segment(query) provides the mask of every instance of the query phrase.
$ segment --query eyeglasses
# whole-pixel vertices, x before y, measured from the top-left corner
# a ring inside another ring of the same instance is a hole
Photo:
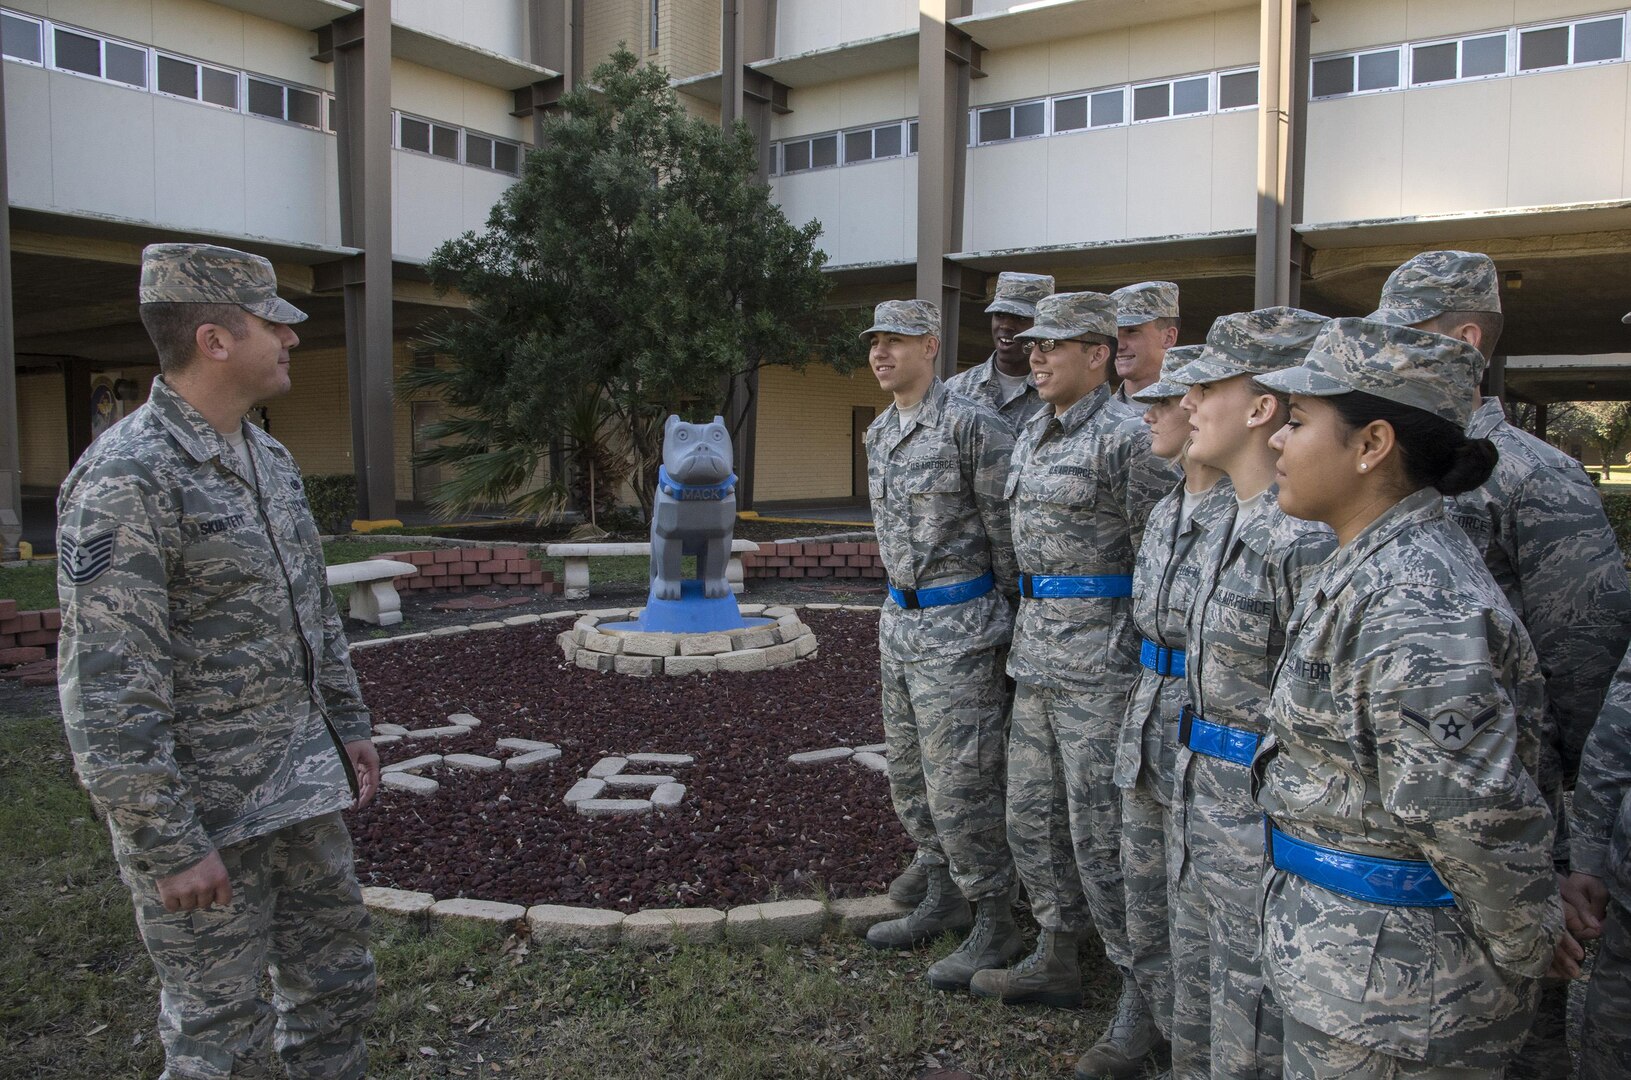
[[[1078,341],[1082,339],[1053,339],[1029,339],[1024,341],[1022,348],[1024,354],[1029,355],[1034,347],[1044,354],[1048,354],[1067,341]]]

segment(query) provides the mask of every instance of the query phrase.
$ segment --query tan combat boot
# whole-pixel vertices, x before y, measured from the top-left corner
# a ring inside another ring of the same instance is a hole
[[[921,903],[926,893],[929,865],[923,861],[922,853],[917,853],[906,869],[889,884],[887,892],[892,901],[912,908]]]
[[[1077,1061],[1074,1072],[1077,1080],[1121,1080],[1143,1075],[1147,1058],[1164,1044],[1151,1011],[1133,978],[1124,975],[1124,985],[1115,1015],[1102,1038]]]
[[[932,939],[945,932],[966,929],[973,923],[970,906],[952,880],[946,866],[927,867],[925,896],[911,913],[902,918],[874,924],[867,932],[865,941],[875,948],[908,948]]]
[[[983,970],[975,973],[970,980],[970,990],[975,996],[1000,999],[1003,1004],[1035,1003],[1060,1008],[1080,1008],[1083,998],[1077,951],[1077,932],[1043,930],[1039,936],[1036,949],[1012,968]]]
[[[1004,967],[1024,953],[1022,936],[1014,921],[1008,889],[977,901],[974,926],[967,938],[952,952],[929,968],[925,979],[933,989],[944,991],[967,990],[973,974],[983,969]]]

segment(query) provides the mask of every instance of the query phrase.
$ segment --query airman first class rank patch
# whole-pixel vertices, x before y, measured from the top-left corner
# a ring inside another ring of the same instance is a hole
[[[86,584],[94,580],[110,567],[116,531],[111,529],[103,534],[78,542],[63,537],[60,542],[60,564],[69,582],[77,586]]]
[[[1498,709],[1492,706],[1473,718],[1452,709],[1441,711],[1430,719],[1406,707],[1401,707],[1400,712],[1404,719],[1424,732],[1437,744],[1447,750],[1458,750],[1466,746],[1479,731],[1498,716]]]

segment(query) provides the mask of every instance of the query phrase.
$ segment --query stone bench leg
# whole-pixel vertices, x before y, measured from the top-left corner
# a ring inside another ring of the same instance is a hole
[[[566,599],[586,599],[590,596],[589,557],[565,557],[563,561],[564,595]]]
[[[402,620],[400,596],[391,580],[369,582],[359,582],[353,586],[348,606],[350,618],[384,627],[400,624]]]
[[[729,559],[727,567],[727,579],[732,593],[739,595],[745,591],[743,562],[739,553],[732,553]]]

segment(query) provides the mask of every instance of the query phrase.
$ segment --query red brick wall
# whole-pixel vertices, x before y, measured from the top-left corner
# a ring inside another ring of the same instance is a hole
[[[528,557],[524,548],[512,546],[492,547],[454,547],[381,554],[378,558],[407,562],[419,567],[419,573],[395,578],[394,583],[399,592],[410,590],[459,591],[490,586],[520,586],[537,588],[547,593],[559,594],[565,589],[550,572],[542,571],[540,561]]]
[[[783,542],[761,543],[758,553],[745,553],[742,557],[745,578],[855,578],[884,579],[885,573],[876,542]]]
[[[6,672],[6,677],[21,677],[27,685],[44,685],[54,682],[54,661],[60,624],[60,614],[57,610],[19,611],[15,600],[0,600],[0,669],[13,669]]]

